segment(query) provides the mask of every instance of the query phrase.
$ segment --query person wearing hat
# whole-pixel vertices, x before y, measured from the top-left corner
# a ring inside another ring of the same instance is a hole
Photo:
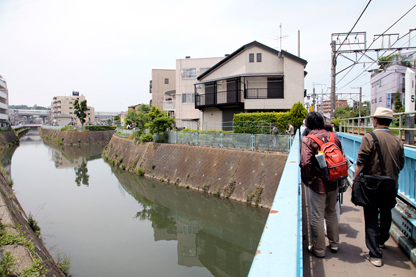
[[[387,175],[391,176],[396,182],[396,189],[398,185],[398,176],[404,165],[404,152],[403,145],[400,139],[390,132],[388,128],[394,118],[392,110],[386,108],[378,107],[373,116],[373,121],[374,133],[378,139],[382,155],[384,159]],[[365,229],[366,245],[370,252],[364,256],[372,264],[379,267],[383,265],[382,260],[382,251],[380,248],[385,248],[385,243],[389,238],[389,231],[392,220],[391,209],[367,206],[364,207]],[[354,180],[360,173],[367,175],[382,175],[382,170],[379,161],[377,150],[373,138],[369,132],[363,136],[357,159],[354,176]]]

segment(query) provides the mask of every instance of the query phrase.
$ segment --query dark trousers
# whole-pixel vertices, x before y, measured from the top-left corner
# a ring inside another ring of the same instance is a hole
[[[382,252],[378,245],[383,244],[389,239],[389,232],[391,225],[392,220],[391,209],[382,208],[370,207],[364,207],[365,226],[366,244],[370,252],[370,257],[382,258]]]

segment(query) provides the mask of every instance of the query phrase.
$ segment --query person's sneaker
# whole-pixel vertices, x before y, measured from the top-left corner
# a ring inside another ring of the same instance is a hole
[[[369,262],[370,260],[370,263],[377,267],[381,267],[383,264],[382,259],[380,258],[372,257],[368,254],[365,254],[364,256]]]
[[[330,246],[330,251],[333,253],[337,253],[338,251],[338,247],[336,247]]]
[[[309,245],[311,246],[308,246],[308,251],[313,255],[318,258],[323,258],[326,256],[319,256],[315,253],[313,245]]]

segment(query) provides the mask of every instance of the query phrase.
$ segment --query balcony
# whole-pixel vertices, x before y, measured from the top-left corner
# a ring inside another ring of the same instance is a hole
[[[245,98],[248,99],[273,99],[284,98],[283,88],[250,88],[246,90]]]
[[[163,101],[163,111],[175,111],[176,100],[175,102],[175,100],[171,100],[169,101]]]
[[[234,105],[238,105],[242,106],[244,104],[241,100],[241,96],[242,90],[229,90],[225,91],[222,91],[214,93],[198,94],[195,95],[195,108],[200,109],[206,107],[218,107]]]

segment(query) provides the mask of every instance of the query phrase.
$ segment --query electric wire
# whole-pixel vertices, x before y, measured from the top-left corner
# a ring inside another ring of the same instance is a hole
[[[388,31],[393,27],[411,11],[416,7],[416,5],[414,5],[404,14],[397,20],[378,37],[375,40],[374,38],[372,42],[370,45],[363,53],[364,54],[367,52],[374,43],[376,41],[381,37]],[[337,84],[343,80],[351,71],[354,68],[355,64],[345,73],[345,74],[337,83]],[[392,46],[401,39],[405,36],[411,32],[409,30],[409,32],[394,42],[391,46]],[[342,87],[342,88],[346,86],[358,78],[358,76],[352,80]],[[363,74],[366,70],[374,64],[374,62],[365,70],[358,74],[360,75]],[[360,61],[363,56],[363,55],[357,60]],[[387,50],[382,54],[384,55],[387,51]],[[341,45],[345,42],[345,39]],[[363,13],[365,11],[364,9]],[[355,24],[353,28],[355,27]],[[368,6],[369,2],[367,5]],[[351,30],[350,33],[352,30],[351,28]],[[338,47],[338,49],[337,52],[339,49]]]

